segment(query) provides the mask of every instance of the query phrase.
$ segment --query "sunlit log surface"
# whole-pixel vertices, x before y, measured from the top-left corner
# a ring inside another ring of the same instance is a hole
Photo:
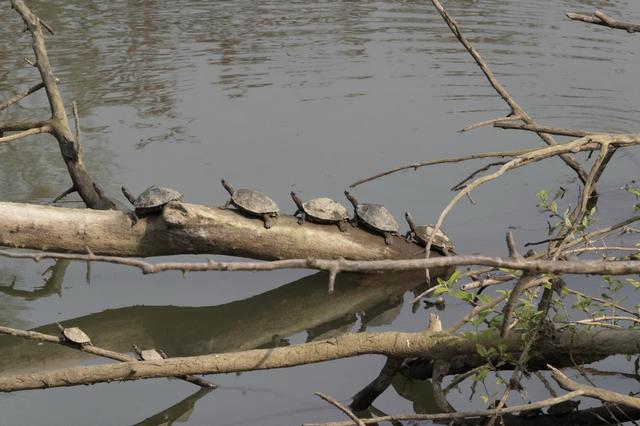
[[[418,256],[422,249],[413,243],[407,243],[402,237],[394,237],[392,244],[386,245],[383,237],[358,228],[348,227],[347,232],[340,232],[337,226],[306,223],[301,226],[293,216],[284,215],[275,220],[272,229],[265,229],[261,220],[235,211],[185,203],[172,202],[167,205],[162,214],[141,218],[133,227],[130,217],[121,212],[63,208],[17,203],[0,203],[0,245],[12,247],[75,253],[91,252],[105,255],[142,257],[183,254],[220,254],[266,260],[301,258],[372,260],[408,258]]]

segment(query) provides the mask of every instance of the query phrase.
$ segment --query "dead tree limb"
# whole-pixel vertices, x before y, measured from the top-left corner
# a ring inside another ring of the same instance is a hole
[[[366,333],[348,333],[331,339],[283,347],[188,357],[179,357],[153,361],[128,362],[116,364],[81,366],[43,372],[0,377],[0,392],[91,384],[103,382],[133,380],[181,375],[216,374],[290,367],[370,354],[403,358],[420,357],[433,360],[464,357],[466,362],[474,358],[478,365],[487,361],[476,353],[476,343],[488,347],[504,345],[505,352],[517,357],[522,351],[522,334],[512,333],[504,340],[495,335],[483,335],[471,340],[462,336],[454,336],[443,333],[410,333],[392,332]],[[637,354],[640,346],[640,330],[608,330],[604,331],[557,331],[551,336],[544,335],[536,343],[537,354],[545,358],[554,354],[570,352],[593,356],[606,356],[616,354]]]
[[[569,19],[604,26],[611,28],[624,30],[630,33],[636,32],[640,32],[640,23],[620,21],[610,17],[603,12],[598,10],[591,15],[572,12],[567,12],[566,15]]]
[[[339,402],[333,398],[329,396],[319,392],[315,392],[316,395],[322,399],[328,402],[337,408],[353,421],[357,426],[364,426],[365,424],[353,413],[349,409]]]
[[[56,138],[73,184],[87,207],[94,209],[116,209],[115,203],[104,195],[99,193],[84,164],[75,146],[74,137],[69,125],[63,100],[57,84],[47,53],[43,28],[53,34],[52,28],[32,12],[23,0],[11,0],[11,4],[21,17],[27,29],[31,33],[36,60],[35,64],[40,74],[43,86],[46,92],[52,116],[42,124],[26,128],[16,129],[0,123],[0,130],[6,131],[15,130],[28,130],[36,128],[41,129],[40,134],[45,130]]]
[[[603,402],[607,402],[624,405],[636,409],[640,409],[640,398],[633,397],[615,392],[591,386],[576,383],[559,370],[549,365],[553,378],[563,389],[573,391],[580,391],[583,395],[598,399]]]
[[[475,61],[492,86],[503,100],[508,104],[511,109],[511,114],[520,118],[526,123],[535,125],[537,124],[509,93],[506,89],[498,80],[480,54],[464,36],[461,31],[458,24],[448,12],[444,8],[438,0],[431,0],[434,6],[445,21],[449,28]],[[574,158],[567,154],[559,156],[567,165],[575,171],[582,182],[586,180],[587,175],[580,165]],[[536,133],[547,145],[552,146],[558,144],[551,135],[543,133]]]
[[[124,362],[135,362],[137,358],[121,353],[91,345],[78,345],[68,341],[66,339],[56,336],[38,332],[17,329],[4,326],[0,326],[0,334],[15,336],[37,341],[49,342],[57,344],[87,353],[114,360]],[[199,386],[213,389],[218,386],[199,377],[184,376],[186,377],[177,377],[183,380],[193,383]]]
[[[40,82],[26,90],[17,94],[3,103],[0,103],[0,111],[1,111],[18,102],[29,95],[36,92],[44,87],[44,83]]]
[[[394,421],[423,420],[421,421],[436,420],[447,420],[471,418],[492,416],[496,415],[526,411],[552,406],[575,398],[583,395],[583,391],[577,390],[558,397],[544,400],[529,404],[519,405],[501,409],[480,410],[476,411],[460,412],[429,414],[419,414],[397,415],[360,419],[366,424],[376,424],[384,422]],[[316,423],[306,423],[305,426],[352,426],[352,422],[348,421],[344,422]]]

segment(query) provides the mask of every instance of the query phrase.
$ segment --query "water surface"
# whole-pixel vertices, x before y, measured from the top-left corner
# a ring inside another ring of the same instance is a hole
[[[123,184],[137,192],[154,183],[180,189],[188,201],[219,206],[227,197],[218,180],[223,176],[238,185],[258,187],[293,212],[289,191],[294,188],[307,198],[324,195],[340,198],[343,190],[355,180],[405,163],[469,153],[541,145],[536,136],[487,128],[464,134],[455,132],[468,124],[509,113],[428,1],[201,1],[28,2],[57,32],[48,39],[49,53],[66,102],[78,101],[82,123],[85,161],[93,177],[113,196]],[[139,272],[110,265],[92,265],[91,284],[86,284],[84,263],[58,264],[56,280],[40,274],[51,264],[2,260],[0,264],[0,310],[4,324],[30,328],[66,321],[86,328],[97,342],[125,352],[132,344],[161,346],[173,355],[274,346],[356,330],[419,330],[425,327],[427,311],[412,312],[408,302],[420,281],[406,277],[368,283],[353,277],[341,277],[334,300],[324,293],[325,277],[302,271],[142,276]],[[451,0],[446,5],[507,88],[531,115],[544,124],[597,130],[637,131],[640,123],[639,55],[637,36],[566,20],[567,10],[591,11],[598,7],[614,16],[640,19],[640,4],[634,1],[490,0]],[[0,397],[4,424],[157,424],[168,419],[195,425],[277,425],[340,419],[340,414],[312,394],[318,390],[345,401],[376,375],[384,360],[373,356],[290,369],[215,377],[221,388],[208,394],[176,379],[16,393]],[[515,225],[517,241],[538,240],[546,228],[546,217],[537,213],[535,192],[563,185],[569,189],[568,200],[577,195],[572,173],[557,159],[514,173],[474,194],[476,205],[463,202],[446,221],[446,229],[463,253],[503,254],[505,229]],[[55,141],[45,136],[0,146],[0,200],[46,203],[70,185]],[[419,222],[433,222],[453,194],[448,190],[481,163],[413,170],[356,188],[359,198],[387,205],[398,219],[409,209]],[[33,55],[17,14],[4,4],[0,29],[0,91],[5,97],[38,81],[37,73],[22,60]],[[632,214],[631,197],[618,188],[638,175],[637,152],[620,153],[600,184],[602,222],[612,222]],[[80,359],[76,353],[6,338],[0,340],[8,353],[22,354],[22,361],[0,362],[4,371],[102,361]],[[376,401],[376,407],[388,413],[430,410],[429,389],[423,384],[397,383]],[[47,116],[45,98],[36,94],[0,117],[10,119]],[[455,323],[465,308],[451,304],[442,315],[445,326]],[[481,407],[481,400],[460,395],[450,401],[457,407]],[[530,389],[530,398],[546,396],[536,383]]]

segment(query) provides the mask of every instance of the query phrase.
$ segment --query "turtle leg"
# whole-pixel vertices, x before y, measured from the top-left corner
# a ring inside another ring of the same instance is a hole
[[[346,232],[347,228],[344,220],[342,220],[336,223],[338,227],[341,232]]]
[[[230,198],[224,205],[219,207],[221,209],[228,209],[232,201]]]
[[[354,215],[354,216],[350,221],[351,226],[353,227],[357,227],[358,223],[358,219],[357,215]]]
[[[298,222],[301,226],[302,225],[304,224],[306,219],[306,215],[304,211],[300,211],[300,217],[298,218]]]
[[[392,233],[388,232],[386,232],[384,233],[385,243],[388,245],[392,243]]]
[[[411,242],[412,232],[413,231],[407,231],[405,235],[405,239],[407,242]]]
[[[135,211],[129,211],[127,214],[131,220],[132,224],[132,227],[136,225],[139,219]]]
[[[272,224],[271,215],[268,213],[266,213],[262,215],[262,218],[264,222],[264,227],[267,229],[271,228]]]

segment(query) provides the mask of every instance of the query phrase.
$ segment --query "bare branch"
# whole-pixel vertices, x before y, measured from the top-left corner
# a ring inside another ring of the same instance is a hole
[[[536,149],[532,149],[505,151],[501,151],[481,153],[472,154],[465,156],[426,161],[402,166],[359,180],[351,184],[350,187],[352,188],[379,178],[402,171],[411,169],[416,170],[422,167],[441,164],[457,163],[474,159],[514,157]]]
[[[599,134],[607,134],[610,132],[593,132],[564,128],[560,128],[523,123],[516,123],[503,121],[494,122],[494,127],[505,129],[513,129],[531,131],[537,133],[542,133],[574,137],[581,137]]]
[[[446,420],[470,418],[481,417],[488,417],[488,416],[526,411],[552,406],[575,398],[583,395],[583,390],[577,390],[555,398],[551,398],[533,403],[513,406],[508,408],[483,410],[463,412],[428,414],[414,414],[402,415],[384,416],[364,419],[360,419],[366,424],[375,424],[392,421],[421,420]],[[352,426],[352,422],[349,421],[345,422],[317,423],[308,423],[303,426]]]
[[[0,131],[4,132],[17,131],[22,131],[49,126],[50,124],[48,120],[43,120],[39,121],[20,121],[0,123]]]
[[[0,249],[0,256],[38,261],[45,259],[61,259],[105,262],[139,268],[145,274],[152,274],[172,270],[186,272],[219,271],[270,271],[284,269],[313,269],[330,272],[334,270],[340,272],[404,271],[468,265],[480,265],[517,270],[533,273],[613,275],[640,274],[640,260],[613,261],[593,260],[574,260],[558,261],[503,258],[479,255],[458,255],[424,259],[355,261],[342,259],[335,260],[325,259],[292,259],[262,262],[221,262],[211,259],[205,262],[173,262],[151,263],[139,259],[89,254],[78,254],[47,252],[20,252]]]
[[[463,133],[471,130],[477,128],[489,125],[494,125],[497,123],[507,122],[508,123],[515,121],[521,120],[521,117],[517,116],[513,116],[511,117],[500,117],[492,119],[481,121],[470,125],[458,131],[459,133]]]
[[[6,136],[0,138],[0,143],[9,142],[22,138],[27,137],[33,135],[44,133],[50,133],[53,129],[49,126],[44,126],[42,127],[34,128]]]
[[[125,354],[98,347],[94,345],[79,345],[68,342],[66,339],[60,337],[33,331],[27,331],[4,326],[0,326],[0,334],[15,336],[37,341],[41,341],[58,344],[84,352],[102,357],[123,362],[136,362],[135,358]],[[192,378],[178,377],[202,387],[213,388],[218,386],[201,378]]]
[[[337,408],[350,418],[356,425],[361,426],[365,426],[365,424],[354,414],[346,407],[342,404],[333,398],[329,396],[319,392],[315,392],[315,395],[319,396],[322,399],[328,402]]]
[[[609,402],[624,405],[636,409],[640,409],[640,398],[636,398],[611,391],[591,386],[576,383],[559,370],[549,365],[548,366],[552,373],[552,376],[561,387],[566,390],[582,392],[582,395],[598,399],[604,402]]]
[[[598,10],[593,15],[589,15],[572,12],[567,12],[566,15],[569,19],[605,26],[615,29],[625,30],[630,33],[636,32],[640,32],[640,24],[632,22],[618,21],[610,17],[602,12]]]
[[[0,111],[1,111],[18,102],[22,99],[31,94],[43,88],[45,84],[41,82],[18,94],[14,96],[8,100],[0,104]]]
[[[487,64],[483,59],[479,53],[463,35],[457,23],[444,8],[438,0],[431,0],[434,6],[445,21],[453,33],[473,58],[489,81],[491,85],[502,98],[511,108],[513,115],[520,117],[526,124],[537,124],[528,114],[515,100],[501,83],[497,79]],[[578,162],[569,155],[564,154],[560,156],[565,163],[577,173],[579,178],[584,182],[586,179],[587,175]],[[552,146],[557,144],[553,137],[544,133],[538,133],[539,137],[548,145]]]

